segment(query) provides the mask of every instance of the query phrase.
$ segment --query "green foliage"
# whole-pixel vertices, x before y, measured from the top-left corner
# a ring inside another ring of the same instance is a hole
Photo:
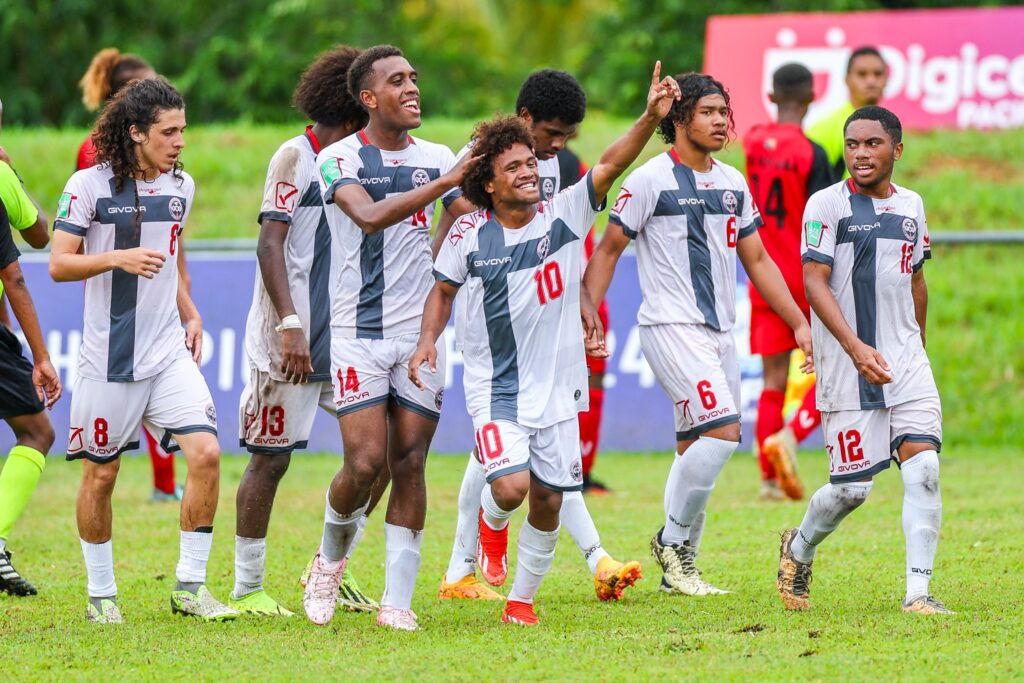
[[[944,523],[931,589],[958,614],[944,619],[901,614],[905,567],[903,535],[898,521],[903,487],[895,468],[880,475],[869,500],[822,545],[816,561],[810,613],[785,613],[775,592],[779,532],[800,522],[805,505],[757,502],[758,467],[748,451],[737,453],[720,478],[710,503],[700,565],[708,580],[733,591],[730,595],[702,598],[663,595],[656,590],[660,575],[648,552],[649,539],[663,521],[662,494],[673,436],[667,433],[665,455],[601,454],[596,473],[616,486],[615,495],[587,499],[605,548],[619,559],[639,559],[646,577],[618,603],[598,603],[580,552],[565,534],[538,596],[539,628],[518,628],[499,623],[500,604],[439,601],[434,597],[450,551],[458,491],[466,456],[428,459],[429,506],[420,573],[413,604],[424,630],[414,635],[375,628],[372,615],[339,613],[328,627],[313,626],[303,615],[297,577],[319,542],[324,488],[340,464],[338,457],[297,454],[279,488],[268,539],[266,589],[297,615],[290,620],[246,619],[227,624],[202,624],[171,615],[168,606],[178,543],[178,505],[148,505],[149,465],[145,457],[124,459],[114,497],[114,551],[120,602],[127,624],[113,629],[85,623],[85,573],[75,527],[74,502],[81,467],[58,460],[50,463],[31,504],[9,540],[17,567],[41,589],[39,597],[18,599],[0,595],[0,634],[5,668],[18,680],[302,680],[332,678],[365,681],[587,681],[666,680],[773,681],[854,679],[927,681],[1016,680],[1024,674],[1014,643],[1019,636],[1019,564],[1024,542],[1014,510],[1019,503],[1016,450],[947,449],[943,454]],[[222,459],[221,497],[208,576],[213,594],[226,599],[233,581],[234,494],[247,458]],[[364,588],[378,598],[383,588],[383,507],[373,514],[351,565]],[[804,452],[800,467],[810,491],[826,481],[827,465],[821,452]],[[522,511],[512,519],[510,558],[513,569]]]

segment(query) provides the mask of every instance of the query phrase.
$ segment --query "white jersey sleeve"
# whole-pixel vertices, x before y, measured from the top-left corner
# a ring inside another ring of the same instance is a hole
[[[647,185],[642,167],[629,174],[623,183],[610,213],[609,223],[619,225],[629,239],[635,239],[648,222],[654,212],[657,197],[655,193],[646,191]],[[634,192],[629,188],[636,188],[643,191]]]
[[[453,225],[448,236],[444,241],[435,260],[433,270],[435,279],[459,287],[466,283],[469,273],[467,255],[467,244],[469,239],[467,228],[472,229],[476,225],[474,218],[480,216],[480,212],[460,217]]]
[[[301,149],[294,145],[282,145],[272,157],[268,167],[260,210],[257,220],[260,224],[265,218],[291,224],[297,209],[310,182],[309,173],[309,164],[305,162]]]
[[[924,261],[931,258],[930,241],[926,216],[922,200],[918,195],[917,199],[919,222],[919,229],[916,236],[913,254],[913,271],[916,272],[924,265]]]
[[[592,171],[588,171],[578,182],[555,195],[549,204],[554,215],[563,219],[574,234],[581,239],[585,237],[599,212],[604,208],[605,202],[598,203],[593,183]]]
[[[84,171],[78,171],[69,179],[60,198],[54,228],[81,237],[85,236],[95,217],[96,198],[95,185]]]
[[[754,234],[763,223],[760,212],[753,199],[754,196],[749,187],[744,177],[737,170],[729,169],[735,171],[736,181],[743,190],[743,197],[740,218],[740,224],[738,234],[738,239],[742,239]]]
[[[812,195],[805,206],[802,231],[802,263],[813,261],[832,267],[834,263],[837,225],[843,213],[843,206],[835,206],[836,193],[826,189]]]

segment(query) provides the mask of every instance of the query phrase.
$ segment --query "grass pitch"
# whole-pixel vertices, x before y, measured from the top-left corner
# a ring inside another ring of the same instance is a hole
[[[700,563],[707,579],[733,591],[731,595],[705,598],[668,597],[656,591],[659,575],[647,545],[662,519],[662,486],[670,463],[667,455],[602,454],[596,473],[617,490],[613,496],[587,498],[605,546],[615,557],[641,559],[646,577],[617,604],[598,603],[580,553],[565,535],[537,601],[542,624],[533,630],[502,625],[494,603],[440,602],[433,597],[448,560],[464,457],[431,456],[428,469],[430,503],[420,576],[414,601],[423,631],[411,635],[376,629],[371,615],[339,613],[328,627],[316,627],[304,619],[297,577],[319,541],[325,486],[341,460],[329,455],[298,456],[281,485],[269,537],[266,589],[299,615],[289,620],[246,619],[226,624],[201,624],[171,615],[168,604],[177,554],[177,505],[149,505],[149,464],[142,458],[127,459],[115,495],[115,564],[125,626],[101,628],[84,622],[85,574],[73,518],[79,466],[53,458],[33,501],[10,539],[17,567],[40,588],[40,595],[26,600],[0,596],[0,656],[6,676],[14,680],[91,679],[213,679],[498,680],[649,680],[655,678],[721,680],[1009,680],[1024,676],[1016,645],[1021,631],[1019,573],[1024,543],[1014,511],[1020,504],[1015,451],[948,448],[943,459],[944,522],[932,589],[957,615],[945,619],[905,615],[898,611],[904,588],[904,550],[900,519],[902,486],[895,468],[880,476],[867,504],[851,516],[818,553],[810,613],[785,613],[774,591],[779,532],[801,520],[805,504],[758,502],[756,461],[744,450],[727,467],[712,498]],[[225,456],[209,586],[224,600],[232,586],[234,493],[247,459]],[[379,597],[383,587],[383,515],[377,511],[352,562],[367,592]],[[825,480],[827,466],[822,452],[805,453],[800,463],[810,492]],[[513,517],[513,538],[523,517]]]

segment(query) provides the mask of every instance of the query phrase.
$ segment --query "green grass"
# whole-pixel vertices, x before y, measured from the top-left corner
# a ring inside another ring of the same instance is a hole
[[[1016,645],[1022,626],[1019,610],[1019,565],[1024,543],[1014,511],[1019,505],[1016,450],[946,449],[943,461],[944,523],[932,588],[958,615],[946,618],[924,618],[899,612],[904,586],[904,552],[900,520],[902,486],[895,469],[880,475],[868,504],[852,515],[818,553],[810,613],[785,613],[775,594],[778,533],[800,522],[804,505],[757,502],[757,463],[744,451],[724,471],[712,499],[700,564],[708,580],[733,591],[732,595],[702,599],[665,596],[655,591],[659,575],[646,547],[661,522],[662,491],[668,456],[604,454],[596,471],[616,487],[616,495],[587,499],[607,549],[617,557],[641,559],[647,577],[618,604],[597,603],[580,553],[567,537],[560,543],[555,563],[537,598],[542,625],[530,631],[501,625],[495,604],[438,602],[434,597],[450,548],[463,457],[432,457],[428,464],[429,509],[420,577],[413,603],[424,630],[413,635],[377,630],[371,616],[340,613],[327,628],[317,628],[300,616],[288,621],[249,620],[209,626],[171,616],[167,605],[177,553],[177,506],[148,504],[149,465],[141,458],[126,461],[115,497],[115,563],[126,626],[106,629],[84,622],[84,570],[74,524],[74,503],[80,467],[54,460],[11,540],[18,567],[42,589],[33,599],[0,598],[0,640],[4,670],[19,680],[289,679],[420,680],[712,680],[1006,680],[1024,676]],[[281,485],[269,540],[267,589],[301,615],[301,594],[295,579],[318,543],[324,489],[340,460],[329,456],[300,456]],[[226,597],[232,585],[233,496],[246,460],[233,456],[223,460],[222,491],[209,583],[216,596]],[[383,587],[383,518],[375,513],[352,565],[366,589],[378,597]],[[825,480],[826,465],[822,452],[803,456],[802,467],[810,491]],[[513,535],[523,518],[513,518]]]
[[[905,158],[899,163],[896,179],[923,195],[932,231],[1024,228],[1024,129],[986,133],[972,131],[907,134]],[[256,219],[268,161],[280,143],[302,131],[302,122],[289,125],[234,124],[190,127],[186,135],[187,146],[182,159],[197,183],[196,205],[190,216],[188,235],[192,238],[256,237]],[[86,133],[85,129],[6,129],[0,142],[51,219],[64,184],[73,171],[77,150]],[[574,146],[585,162],[594,163],[608,144],[626,130],[631,121],[592,113],[585,122]],[[470,134],[475,120],[427,119],[417,134],[459,150]],[[725,162],[742,166],[742,147],[737,140],[721,156]],[[656,135],[643,154],[641,162],[665,148]],[[603,225],[607,214],[598,220]]]

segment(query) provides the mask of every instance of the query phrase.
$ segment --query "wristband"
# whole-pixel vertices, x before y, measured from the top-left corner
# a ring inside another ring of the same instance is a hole
[[[289,329],[301,329],[302,325],[300,319],[295,313],[282,318],[281,323],[274,328],[278,332],[282,332]]]

